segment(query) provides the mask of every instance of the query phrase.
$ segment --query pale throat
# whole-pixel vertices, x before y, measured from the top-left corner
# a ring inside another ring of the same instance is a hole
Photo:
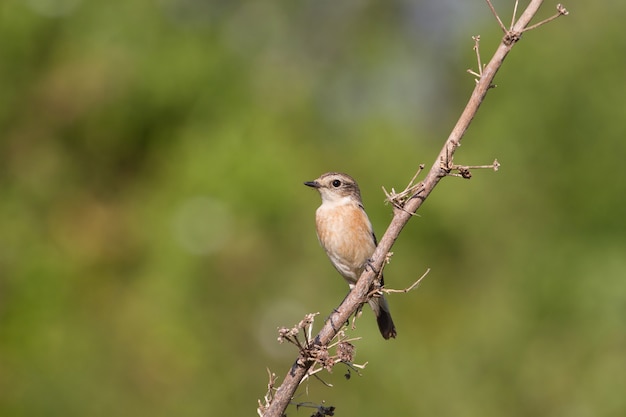
[[[355,204],[359,204],[352,195],[339,196],[335,194],[321,193],[322,203],[323,206],[329,208],[346,205]]]

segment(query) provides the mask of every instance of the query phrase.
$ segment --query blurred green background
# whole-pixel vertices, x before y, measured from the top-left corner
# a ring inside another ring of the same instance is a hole
[[[309,312],[329,313],[348,291],[316,242],[313,217],[320,197],[301,183],[329,170],[346,171],[358,179],[373,226],[381,237],[392,215],[380,187],[402,189],[422,162],[430,167],[475,84],[465,68],[476,68],[471,36],[481,34],[483,60],[487,60],[502,36],[484,1],[239,1],[161,0],[157,1],[2,0],[0,10],[0,416],[168,416],[255,415],[256,401],[265,394],[268,367],[282,378],[296,356],[294,347],[276,343],[276,327],[293,325]],[[334,389],[310,380],[297,399],[337,406],[337,415],[387,416],[622,416],[626,414],[626,177],[621,166],[626,155],[626,38],[622,32],[626,2],[566,1],[571,15],[527,34],[512,51],[456,156],[457,164],[487,164],[498,158],[501,171],[474,171],[472,180],[445,179],[400,236],[386,274],[389,287],[405,288],[430,267],[432,271],[416,292],[389,297],[399,336],[389,343],[381,339],[369,309],[358,323],[357,363],[370,362],[360,376],[346,380],[340,367],[325,379]],[[504,21],[509,21],[513,1],[496,1]],[[546,1],[539,17],[554,14],[554,4]],[[313,410],[290,408],[288,414],[309,416]]]

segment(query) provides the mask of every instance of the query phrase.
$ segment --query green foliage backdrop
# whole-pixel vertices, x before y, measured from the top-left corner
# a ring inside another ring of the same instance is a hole
[[[330,169],[348,172],[360,182],[367,210],[380,236],[392,215],[380,187],[402,189],[420,163],[431,164],[474,84],[464,69],[475,66],[470,35],[481,34],[483,58],[487,58],[501,36],[484,2],[390,1],[157,1],[3,0],[0,11],[0,416],[169,416],[252,415],[267,382],[266,366],[282,377],[295,358],[294,348],[276,343],[276,327],[297,323],[305,313],[319,311],[322,317],[339,303],[348,289],[326,259],[315,238],[313,217],[320,198],[301,184]],[[389,287],[406,288],[429,267],[433,271],[415,293],[389,297],[399,333],[398,340],[383,342],[368,310],[358,323],[357,362],[370,362],[362,376],[345,380],[341,368],[325,378],[336,386],[332,390],[312,380],[297,400],[337,405],[337,415],[538,416],[623,416],[626,411],[626,229],[624,218],[626,183],[621,164],[626,154],[626,42],[622,25],[626,2],[566,2],[571,15],[525,35],[508,59],[456,158],[456,163],[483,164],[499,158],[500,172],[476,171],[471,181],[449,178],[443,181],[397,242],[387,276]],[[495,2],[507,22],[513,1]],[[547,1],[541,16],[552,15],[555,5]],[[310,410],[292,410],[289,415],[311,415]]]

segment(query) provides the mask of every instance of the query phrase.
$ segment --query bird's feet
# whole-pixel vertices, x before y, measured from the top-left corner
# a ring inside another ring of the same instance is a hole
[[[365,270],[369,269],[373,271],[377,276],[380,275],[380,271],[375,268],[373,264],[373,260],[372,258],[368,258],[365,263]]]

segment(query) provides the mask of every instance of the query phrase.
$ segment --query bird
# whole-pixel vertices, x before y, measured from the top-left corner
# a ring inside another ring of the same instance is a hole
[[[332,264],[345,280],[351,289],[356,285],[358,279],[370,262],[377,245],[377,241],[370,221],[366,213],[362,202],[360,190],[356,181],[350,176],[344,173],[336,172],[329,172],[323,174],[315,180],[304,182],[304,185],[318,190],[323,203],[316,209],[316,229],[318,240],[325,251]],[[368,302],[376,317],[380,332],[384,339],[395,338],[397,333],[386,298],[382,295],[370,298]],[[382,274],[379,283],[384,286]]]

